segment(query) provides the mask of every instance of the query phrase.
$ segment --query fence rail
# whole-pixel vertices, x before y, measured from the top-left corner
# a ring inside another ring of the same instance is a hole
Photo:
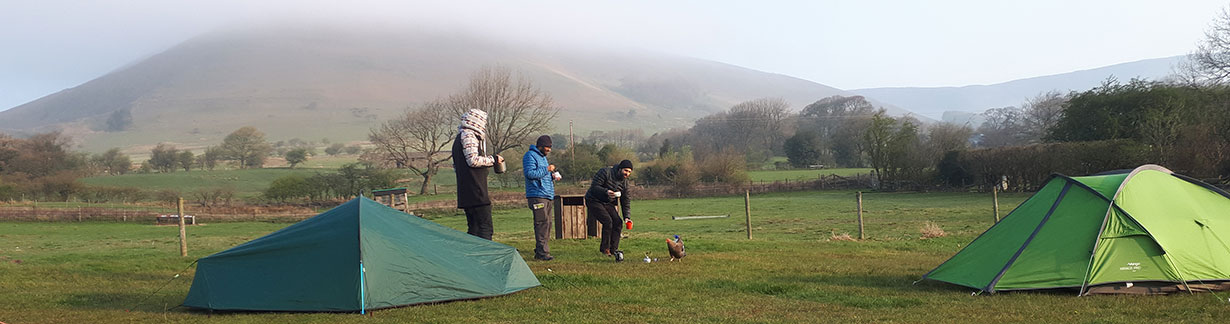
[[[90,221],[114,221],[121,222],[156,223],[158,216],[163,215],[174,214],[174,212],[102,207],[45,207],[23,206],[0,206],[0,221],[32,221],[55,222]],[[194,211],[190,209],[185,213],[192,216],[201,223],[212,222],[253,221],[295,221],[305,219],[317,215],[309,209],[303,208],[277,208],[237,207],[235,208],[210,208]]]
[[[874,182],[869,175],[844,177],[833,174],[805,180],[754,181],[738,184],[702,184],[682,189],[671,185],[637,184],[631,193],[636,200],[648,200],[693,197],[707,197],[740,194],[746,192],[761,193],[811,190],[847,190],[871,188]],[[0,206],[0,221],[109,221],[155,223],[158,216],[175,213],[165,211],[99,207],[64,207]],[[311,208],[268,206],[240,206],[227,207],[191,208],[184,213],[194,216],[200,223],[245,221],[265,221],[286,222],[302,220],[317,215]],[[505,207],[516,207],[525,205],[524,194],[520,192],[491,192],[492,204]],[[457,201],[449,199],[415,203],[410,206],[411,211],[454,211]],[[560,187],[556,194],[575,195],[584,194],[586,187]]]
[[[26,207],[0,207],[0,220],[21,221],[94,221],[98,220],[113,221],[146,221],[153,223],[158,215],[165,214],[153,211],[106,208],[100,207],[60,208]]]

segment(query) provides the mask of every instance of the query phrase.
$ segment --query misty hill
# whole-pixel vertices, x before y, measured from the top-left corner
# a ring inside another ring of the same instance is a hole
[[[83,141],[83,149],[98,151],[111,147],[127,147],[132,152],[160,142],[170,142],[186,149],[218,144],[227,133],[248,124],[266,132],[269,140],[329,138],[334,141],[365,139],[369,128],[409,107],[460,90],[472,72],[485,65],[500,64],[521,73],[551,95],[563,110],[556,128],[566,133],[568,120],[575,120],[579,131],[643,127],[647,132],[691,125],[696,118],[725,109],[739,102],[762,97],[783,97],[797,110],[820,98],[851,93],[809,81],[700,59],[640,52],[606,50],[501,41],[448,32],[416,30],[365,30],[316,27],[268,27],[218,32],[197,37],[78,86],[0,112],[0,132],[27,133],[59,129]],[[907,113],[888,106],[895,115]]]
[[[1009,106],[1019,106],[1027,100],[1047,91],[1058,90],[1063,93],[1070,91],[1084,91],[1099,85],[1111,75],[1123,82],[1135,77],[1153,80],[1160,80],[1171,74],[1173,65],[1181,61],[1184,55],[1164,58],[1150,59],[1067,73],[1023,79],[990,85],[978,85],[958,87],[907,87],[859,89],[851,91],[938,120],[947,112],[952,116],[964,116],[968,113],[976,113],[991,108],[999,108]],[[949,117],[941,120],[950,121]]]

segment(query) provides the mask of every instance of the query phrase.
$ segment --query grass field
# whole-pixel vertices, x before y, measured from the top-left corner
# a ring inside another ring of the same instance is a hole
[[[1062,323],[1222,322],[1230,313],[1224,294],[1182,294],[1170,296],[1104,296],[1076,297],[1072,291],[1029,292],[971,296],[972,289],[933,282],[912,283],[991,225],[989,194],[963,193],[865,193],[867,241],[828,241],[833,232],[857,236],[853,193],[828,191],[766,194],[752,197],[752,241],[745,236],[742,196],[634,202],[635,228],[622,243],[630,261],[618,264],[597,254],[597,240],[552,240],[553,262],[527,261],[544,286],[501,297],[379,310],[368,316],[346,313],[206,313],[178,308],[192,280],[192,269],[171,280],[193,260],[267,234],[289,224],[259,223],[217,223],[189,228],[190,258],[179,258],[175,227],[99,222],[73,223],[0,223],[0,323],[394,323],[417,322],[449,323],[746,322],[778,323],[795,322],[997,322]],[[526,209],[508,209],[495,212],[495,240],[517,247],[526,259],[532,256],[531,220]],[[677,234],[686,241],[689,255],[683,263],[641,263],[644,252],[665,259],[664,238]],[[920,228],[925,221],[937,222],[949,234],[944,237],[920,240]],[[464,231],[464,216],[432,215],[432,220]],[[1027,198],[1024,193],[999,196],[1005,211]],[[671,216],[726,215],[730,218],[674,221]]]
[[[203,170],[197,169],[190,171],[179,170],[171,173],[154,173],[146,174],[132,173],[115,176],[99,176],[82,178],[81,182],[88,185],[123,187],[134,187],[146,190],[175,190],[187,193],[200,189],[232,188],[240,197],[253,197],[264,191],[274,179],[293,174],[309,176],[319,173],[333,173],[344,164],[356,162],[356,157],[352,155],[331,156],[319,154],[293,169],[287,168],[282,159],[270,159],[271,164],[259,169],[232,169],[220,168],[213,170]]]
[[[123,187],[134,187],[152,191],[165,190],[175,190],[187,194],[197,190],[221,188],[229,188],[235,190],[237,197],[255,197],[265,190],[274,179],[293,174],[309,176],[319,173],[331,173],[336,169],[297,168],[293,169],[285,168],[261,168],[256,169],[179,171],[165,174],[158,173],[142,174],[133,173],[115,176],[99,176],[80,179],[82,183],[89,185]]]
[[[870,174],[872,169],[866,168],[836,168],[834,169],[807,169],[785,170],[773,170],[751,171],[747,172],[752,181],[764,181],[803,180],[815,180],[818,176],[835,175],[846,177],[861,174]]]

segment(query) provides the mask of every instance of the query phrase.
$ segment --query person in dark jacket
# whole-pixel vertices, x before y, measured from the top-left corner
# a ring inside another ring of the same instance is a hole
[[[553,259],[549,252],[548,244],[551,222],[552,201],[554,197],[554,181],[558,180],[555,165],[549,164],[547,156],[551,151],[551,137],[542,134],[537,140],[535,145],[531,145],[523,157],[523,174],[525,178],[526,198],[532,213],[535,238],[534,258],[538,260],[549,261]]]
[[[600,251],[609,256],[614,252],[618,252],[620,237],[624,223],[630,219],[630,200],[628,179],[631,175],[633,170],[632,161],[624,160],[617,165],[602,168],[593,176],[591,184],[584,197],[587,205],[587,212],[602,224]],[[616,202],[620,205],[622,212],[622,222],[615,208]]]
[[[453,166],[456,174],[457,196],[457,207],[464,210],[467,220],[468,233],[486,239],[491,240],[493,233],[491,201],[488,192],[487,177],[489,168],[493,167],[496,163],[503,163],[503,157],[487,155],[486,144],[486,128],[487,116],[486,112],[476,109],[472,109],[461,116],[461,122],[452,149]]]

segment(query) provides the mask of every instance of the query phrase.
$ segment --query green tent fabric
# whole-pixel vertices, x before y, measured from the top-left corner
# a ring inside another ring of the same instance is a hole
[[[1080,295],[1095,293],[1162,293],[1225,288],[1230,277],[1230,194],[1197,180],[1177,174],[1157,165],[1145,165],[1128,172],[1076,177],[1056,175],[1036,193],[948,260],[927,274],[924,278],[970,287],[986,292],[1055,288],[1080,288]]]
[[[515,248],[473,236],[393,209],[369,199],[360,197],[313,217],[224,251],[199,259],[193,283],[183,305],[197,308],[219,310],[292,311],[360,311],[414,304],[486,297],[508,294],[541,285]]]

